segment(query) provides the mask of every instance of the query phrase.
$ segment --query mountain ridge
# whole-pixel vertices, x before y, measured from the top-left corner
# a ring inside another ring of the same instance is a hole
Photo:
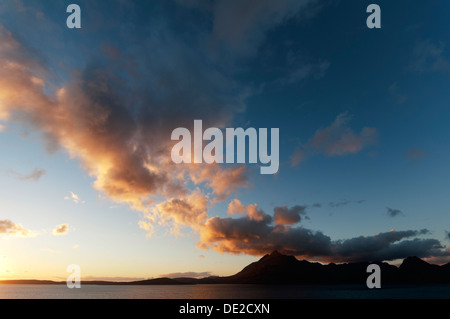
[[[158,278],[126,282],[100,281],[81,281],[86,285],[173,285],[196,284],[305,284],[309,285],[320,284],[324,285],[333,284],[366,284],[366,280],[369,275],[366,270],[368,265],[374,263],[379,265],[381,270],[381,281],[385,284],[434,284],[441,283],[450,284],[450,263],[439,266],[427,262],[415,256],[410,256],[404,259],[401,265],[397,267],[384,262],[362,262],[337,264],[333,263],[325,264],[303,260],[299,260],[293,256],[283,254],[275,250],[270,254],[266,254],[257,261],[251,263],[234,275],[221,277],[213,276],[199,279],[195,278]],[[66,282],[43,280],[1,280],[0,284],[65,284]]]

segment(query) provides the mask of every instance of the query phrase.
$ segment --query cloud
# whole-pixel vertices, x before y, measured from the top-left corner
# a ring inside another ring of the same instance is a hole
[[[336,202],[330,202],[328,205],[333,208],[337,208],[339,207],[346,206],[353,203],[360,204],[361,204],[366,201],[364,200],[351,201],[349,200],[342,200],[344,201]]]
[[[312,260],[341,262],[385,260],[392,260],[406,257],[412,255],[423,258],[427,257],[446,256],[450,255],[437,239],[424,239],[419,237],[430,233],[427,229],[399,231],[393,230],[371,236],[362,236],[341,240],[334,240],[320,231],[315,231],[299,226],[291,226],[274,223],[275,219],[261,211],[263,218],[259,219],[253,219],[248,216],[236,218],[227,218],[215,217],[208,219],[200,232],[200,240],[197,246],[202,249],[211,249],[223,253],[239,254],[243,253],[256,256],[260,256],[275,250]]]
[[[126,204],[144,214],[139,226],[150,232],[155,224],[192,227],[200,236],[199,246],[223,252],[259,255],[277,249],[300,256],[340,259],[348,256],[352,260],[359,259],[355,248],[359,239],[344,247],[345,242],[333,241],[325,234],[298,226],[290,226],[301,214],[301,210],[290,208],[282,209],[273,216],[265,213],[257,204],[245,205],[243,217],[235,218],[208,217],[207,212],[211,204],[227,199],[241,187],[248,187],[247,171],[244,166],[225,167],[210,165],[176,166],[170,159],[171,140],[170,133],[177,127],[192,128],[194,119],[202,119],[205,126],[222,128],[232,121],[234,114],[244,110],[248,89],[236,81],[222,66],[233,64],[235,56],[217,65],[197,43],[205,43],[205,37],[184,39],[170,31],[163,17],[160,21],[152,21],[151,32],[146,32],[146,39],[135,44],[133,32],[141,30],[140,26],[133,25],[117,34],[123,42],[120,47],[107,46],[109,54],[95,53],[81,69],[71,70],[63,83],[53,83],[54,75],[49,67],[5,28],[0,29],[0,122],[17,123],[42,134],[49,150],[63,149],[72,158],[78,160],[94,181],[94,187],[113,201]],[[261,43],[267,30],[291,18],[312,1],[296,1],[292,0],[255,2],[247,1],[216,1],[211,7],[213,14],[211,37],[213,42],[223,44],[237,54],[249,54]],[[350,115],[343,113],[329,126],[320,130],[301,148],[309,155],[342,156],[356,153],[377,142],[377,132],[375,128],[364,127],[359,134],[349,127]],[[384,241],[380,249],[374,249],[369,256],[399,256],[406,251],[435,257],[443,251],[437,241],[414,238],[420,233],[412,231],[396,240]],[[3,233],[27,235],[30,231],[5,220]],[[59,234],[67,233],[68,225],[63,224],[53,231]],[[306,71],[300,67],[292,78],[301,78]],[[326,69],[325,65],[311,68],[313,74]],[[206,4],[200,1],[190,1],[190,5],[201,6]],[[79,202],[79,197],[71,192],[69,199]]]
[[[314,151],[329,156],[340,156],[357,153],[366,147],[375,144],[377,141],[378,136],[377,131],[375,128],[364,127],[359,134],[355,133],[348,125],[351,119],[348,113],[341,113],[330,126],[317,130],[313,137],[307,143]]]
[[[376,128],[368,127],[363,127],[360,133],[355,133],[348,125],[352,117],[346,112],[338,115],[332,124],[324,128],[319,129],[315,133],[301,148],[297,148],[291,158],[291,164],[295,166],[305,159],[307,155],[320,154],[330,157],[337,156],[343,156],[351,154],[355,154],[367,147],[376,144],[378,140],[378,132]]]
[[[191,278],[201,278],[208,277],[212,275],[211,272],[175,272],[173,273],[161,274],[157,277],[164,278],[186,278],[184,277]]]
[[[64,199],[67,200],[71,200],[75,203],[77,204],[81,203],[84,204],[87,202],[80,200],[80,199],[78,195],[72,192],[70,192],[70,196],[65,196]]]
[[[246,209],[244,205],[237,199],[234,199],[233,201],[229,203],[227,213],[229,215],[240,215],[244,214]]]
[[[348,204],[352,203],[352,201],[346,200],[345,201],[337,202],[331,202],[328,204],[329,206],[334,208],[348,205]]]
[[[388,88],[388,92],[392,95],[398,104],[404,104],[406,101],[407,100],[407,96],[405,94],[401,93],[399,88],[397,82],[395,82]]]
[[[417,147],[414,148],[404,154],[405,157],[411,160],[416,161],[417,161],[423,158],[428,155],[428,154],[421,149]]]
[[[46,170],[38,168],[36,168],[30,173],[25,175],[17,172],[13,170],[8,170],[8,174],[9,173],[14,176],[19,180],[24,181],[32,181],[36,182],[40,180],[40,178],[46,174]]]
[[[299,223],[301,220],[301,215],[306,215],[306,206],[303,206],[297,205],[290,208],[286,206],[280,207],[275,207],[274,210],[274,221],[276,225],[293,225]]]
[[[189,166],[192,168],[189,172],[190,179],[197,184],[204,183],[213,190],[217,197],[216,200],[221,201],[227,198],[235,191],[239,188],[247,187],[248,183],[247,169],[245,166],[241,166],[222,168],[217,164],[211,164],[201,167]]]
[[[94,187],[115,202],[127,204],[131,207],[147,214],[143,223],[171,219],[176,222],[195,224],[205,218],[206,203],[198,209],[199,190],[195,187],[201,186],[206,200],[213,202],[224,200],[240,187],[247,187],[248,180],[245,166],[222,167],[218,165],[175,165],[170,158],[170,150],[174,142],[170,140],[171,131],[177,127],[192,128],[194,119],[201,118],[206,126],[224,127],[231,119],[234,112],[243,108],[241,89],[232,79],[225,76],[186,42],[170,38],[176,36],[167,31],[165,41],[155,35],[126,58],[112,62],[99,63],[94,59],[81,70],[74,71],[69,81],[58,86],[49,81],[49,72],[44,64],[34,59],[28,49],[23,45],[5,28],[0,27],[0,120],[19,123],[42,133],[49,149],[62,148],[73,158],[78,160],[94,181]],[[129,62],[139,60],[142,64],[137,71],[125,64],[125,60]],[[81,200],[73,192],[67,198],[77,203]],[[147,46],[160,48],[157,50],[146,50]],[[188,180],[194,184],[194,191],[188,184]],[[183,207],[194,207],[194,213],[190,210]],[[119,49],[118,54],[126,54]],[[193,205],[194,197],[197,204]]]
[[[43,176],[46,174],[46,171],[42,169],[36,168],[35,168],[31,173],[24,176],[20,177],[21,180],[30,180],[37,181]]]
[[[398,215],[403,215],[403,212],[402,211],[398,209],[394,209],[387,207],[387,212],[388,216],[393,217],[400,216]]]
[[[300,53],[289,50],[287,54],[286,63],[288,70],[288,76],[280,80],[280,84],[289,84],[298,82],[307,78],[312,77],[318,79],[322,78],[330,66],[330,62],[322,60],[311,62],[305,61],[305,60]]]
[[[67,224],[62,224],[58,226],[52,231],[53,235],[58,236],[62,235],[66,235],[68,233],[69,229],[69,225]]]
[[[259,209],[257,204],[244,205],[237,199],[235,199],[229,204],[227,214],[230,215],[240,215],[244,214],[251,220],[253,220],[260,221],[265,219],[269,216],[264,213],[261,209]]]
[[[227,199],[239,189],[249,187],[248,172],[245,166],[195,165],[176,165],[171,161],[170,150],[174,144],[169,134],[177,127],[192,129],[194,119],[201,119],[206,127],[226,127],[237,114],[245,110],[246,100],[252,93],[252,89],[238,82],[224,65],[234,65],[263,42],[266,31],[303,12],[312,1],[283,0],[279,2],[265,1],[257,4],[252,1],[232,2],[220,0],[214,1],[178,1],[191,9],[197,8],[210,19],[211,24],[192,23],[193,33],[188,37],[173,31],[171,21],[162,16],[143,23],[140,18],[115,34],[120,44],[105,42],[90,51],[93,55],[81,57],[75,70],[64,64],[65,76],[54,75],[55,66],[46,64],[36,51],[29,48],[4,27],[0,26],[0,123],[17,124],[42,135],[47,151],[66,151],[71,158],[80,162],[82,167],[93,180],[94,188],[111,201],[126,204],[143,214],[138,226],[151,233],[155,224],[172,225],[175,231],[186,225],[199,231],[208,218],[207,212],[211,205]],[[267,218],[256,205],[247,205],[246,215],[254,220]],[[218,63],[211,51],[214,45],[225,53]],[[311,69],[311,73],[320,73],[325,66],[318,60]],[[65,199],[83,203],[76,193],[71,192]],[[145,39],[136,43],[136,29],[145,33]],[[110,24],[108,31],[117,31],[116,25]]]
[[[183,225],[187,225],[195,227],[204,223],[207,218],[208,199],[198,188],[187,196],[183,198],[171,198],[155,206],[153,210],[155,216],[168,216],[175,221],[176,224]],[[166,219],[165,222],[169,222]]]
[[[291,165],[291,167],[294,167],[299,165],[306,157],[304,151],[297,147],[292,155],[290,159]]]
[[[242,54],[251,54],[264,39],[266,32],[272,28],[292,18],[298,14],[307,11],[307,7],[316,1],[308,0],[282,0],[278,1],[264,0],[257,1],[249,0],[235,1],[219,0],[214,2],[213,9],[213,26],[212,35],[214,40],[226,44],[233,51]]]
[[[341,261],[348,260],[359,261],[392,260],[404,258],[408,256],[416,256],[422,258],[426,257],[447,255],[439,241],[435,239],[422,239],[420,238],[406,239],[418,236],[428,234],[428,229],[418,230],[396,231],[394,230],[372,236],[362,236],[336,242],[334,246],[334,257]]]
[[[4,234],[9,235],[15,237],[34,237],[37,235],[36,232],[29,230],[25,229],[22,225],[16,224],[9,220],[0,220],[0,234]]]
[[[422,40],[417,43],[413,50],[413,61],[408,68],[419,73],[428,72],[450,72],[450,62],[448,58],[444,55],[445,45],[443,42],[439,42],[438,44],[434,43],[430,40]]]

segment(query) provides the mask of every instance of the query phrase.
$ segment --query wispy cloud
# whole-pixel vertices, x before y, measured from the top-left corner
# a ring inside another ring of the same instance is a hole
[[[360,204],[364,203],[366,201],[364,200],[351,201],[349,200],[342,200],[344,201],[334,202],[329,202],[329,207],[336,208],[344,206],[346,206],[353,203]]]
[[[351,154],[355,154],[367,147],[376,144],[378,140],[378,132],[376,128],[370,127],[363,127],[360,133],[355,133],[352,128],[349,127],[349,123],[352,117],[346,112],[338,115],[336,119],[329,126],[317,130],[313,136],[303,145],[295,150],[295,151],[291,158],[291,165],[297,165],[309,155],[320,154],[331,157],[336,156],[343,156]]]
[[[31,173],[27,174],[22,174],[17,172],[13,170],[8,170],[7,172],[19,180],[24,181],[32,181],[36,182],[40,180],[46,173],[46,170],[38,168],[35,168]]]
[[[417,161],[427,156],[428,154],[418,147],[414,147],[416,148],[413,148],[404,154],[404,156],[408,159],[415,161]]]
[[[404,214],[403,213],[402,211],[398,209],[394,209],[389,207],[387,207],[387,212],[388,216],[393,217],[399,216]]]
[[[80,199],[78,195],[72,192],[70,192],[70,196],[65,196],[64,199],[67,200],[71,200],[75,203],[77,204],[81,203],[84,204],[87,202],[80,200]]]
[[[450,62],[449,58],[445,54],[445,43],[443,42],[435,43],[430,40],[423,40],[418,42],[414,48],[413,53],[413,61],[408,68],[417,72],[450,72]]]
[[[396,82],[389,86],[388,91],[391,96],[395,99],[398,104],[403,104],[407,101],[407,97],[406,94],[402,93],[399,87],[397,82]]]
[[[230,50],[236,53],[243,54],[252,54],[264,39],[266,31],[279,24],[299,14],[306,16],[306,13],[311,11],[305,9],[310,5],[317,1],[311,0],[282,0],[276,1],[266,0],[254,1],[250,0],[234,1],[220,0],[215,2],[210,8],[213,12],[213,29],[211,37],[213,42],[218,43],[225,43]]]

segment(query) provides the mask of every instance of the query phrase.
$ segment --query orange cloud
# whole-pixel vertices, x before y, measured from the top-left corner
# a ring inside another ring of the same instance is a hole
[[[245,207],[238,199],[234,199],[233,201],[229,203],[227,213],[229,215],[239,215],[244,214],[245,210]]]
[[[253,204],[244,206],[238,199],[235,199],[229,204],[227,213],[230,215],[234,215],[243,214],[245,213],[250,220],[260,221],[264,220],[266,215],[262,210],[258,209],[258,205],[257,204]]]
[[[208,200],[206,196],[197,188],[197,189],[187,196],[179,198],[171,198],[157,205],[152,210],[153,213],[163,219],[168,217],[177,224],[182,225],[186,225],[194,227],[205,224],[204,223],[207,218]]]
[[[118,75],[111,70],[89,65],[83,72],[73,72],[72,80],[58,87],[47,81],[51,74],[5,29],[0,26],[0,121],[18,122],[41,132],[45,138],[49,150],[64,149],[71,157],[80,161],[83,167],[94,179],[94,187],[113,201],[124,203],[135,209],[149,214],[141,224],[143,228],[150,229],[149,223],[154,222],[153,213],[161,220],[168,219],[184,225],[197,225],[206,219],[207,202],[224,200],[240,187],[247,185],[246,167],[223,168],[218,165],[208,165],[178,166],[170,161],[170,133],[174,128],[190,121],[187,112],[194,112],[195,108],[184,107],[178,112],[157,106],[143,110],[131,108],[130,104],[144,104],[142,100],[130,101],[130,97],[122,92],[126,91],[126,81],[117,81]],[[229,116],[224,105],[222,109],[204,108],[205,121],[210,124],[219,112],[222,123]],[[188,189],[186,176],[197,186],[201,184],[212,191],[207,198],[198,190]],[[149,99],[144,93],[135,98]],[[168,96],[168,104],[174,94]],[[72,193],[72,200],[78,201]]]
[[[189,174],[192,181],[197,184],[206,182],[207,186],[211,188],[216,195],[216,200],[221,201],[227,198],[235,191],[239,188],[248,186],[248,177],[246,176],[247,170],[245,166],[222,168],[217,164],[210,164],[201,166],[197,164],[189,165],[190,170]]]
[[[69,230],[69,225],[67,224],[62,224],[60,225],[52,231],[53,235],[58,236],[67,234]]]
[[[33,231],[25,229],[22,225],[16,224],[9,220],[0,220],[0,234],[5,234],[16,237],[35,237],[37,234]]]
[[[303,206],[297,205],[289,209],[287,206],[279,207],[275,207],[274,212],[274,222],[278,225],[293,225],[298,223],[301,219],[301,215],[306,215],[305,208],[307,207]]]

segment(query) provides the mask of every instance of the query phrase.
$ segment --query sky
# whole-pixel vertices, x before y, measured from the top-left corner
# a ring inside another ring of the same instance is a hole
[[[83,279],[129,280],[158,277],[231,275],[275,249],[302,259],[323,262],[350,262],[383,260],[395,264],[413,255],[438,264],[450,262],[450,220],[449,215],[450,161],[450,37],[448,0],[418,1],[304,0],[253,0],[87,1],[0,0],[0,257],[0,279],[39,279],[66,280],[68,264],[79,264]],[[180,126],[193,130],[194,120],[203,120],[203,128],[279,128],[279,168],[277,174],[260,174],[260,164],[173,164],[171,132]],[[381,29],[368,29],[366,7],[373,2],[381,7]],[[73,2],[81,7],[81,29],[68,29],[66,7]]]

